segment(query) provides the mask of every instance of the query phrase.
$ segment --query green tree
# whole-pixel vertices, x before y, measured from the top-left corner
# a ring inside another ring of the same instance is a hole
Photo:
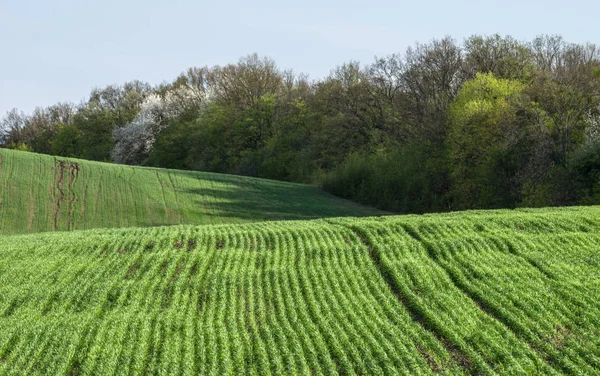
[[[520,188],[515,180],[515,176],[520,166],[524,164],[520,149],[525,146],[523,142],[526,137],[528,124],[532,119],[528,114],[530,102],[524,92],[525,86],[518,81],[498,78],[490,73],[485,74],[477,73],[475,78],[465,83],[450,108],[450,132],[448,138],[448,144],[452,166],[452,194],[456,208],[495,207],[515,206],[519,200]]]
[[[120,121],[124,121],[133,117],[133,113],[126,117],[122,114],[118,116],[115,112],[105,109],[93,104],[91,104],[80,111],[75,117],[72,125],[77,128],[81,135],[81,152],[80,157],[91,160],[106,161],[110,161],[110,152],[115,144],[112,134],[115,127],[119,125]]]
[[[81,154],[81,135],[78,129],[73,126],[69,126],[59,125],[57,134],[51,144],[52,150],[52,154],[65,157],[79,157]]]

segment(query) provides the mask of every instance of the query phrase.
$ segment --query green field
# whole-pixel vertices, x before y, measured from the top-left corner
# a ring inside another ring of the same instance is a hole
[[[1,149],[0,160],[0,375],[52,375],[341,374],[348,375],[393,374],[570,374],[587,375],[600,374],[600,207],[499,211],[482,211],[414,216],[364,217],[385,213],[330,196],[310,186],[228,175],[133,167],[53,157]]]
[[[139,227],[182,224],[204,224],[237,223],[272,220],[307,219],[337,216],[360,216],[385,214],[380,211],[332,196],[312,186],[262,179],[220,174],[135,167],[48,156],[5,149],[0,149],[0,235],[8,234],[107,227]]]
[[[4,236],[0,240],[0,374],[88,375],[303,374],[538,374],[600,375],[600,207],[507,211],[482,211],[436,215],[282,221],[229,225],[112,229]]]

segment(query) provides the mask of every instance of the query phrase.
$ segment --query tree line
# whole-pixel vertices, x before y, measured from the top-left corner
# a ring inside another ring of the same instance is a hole
[[[305,75],[279,69],[272,59],[252,54],[226,66],[192,67],[171,82],[155,86],[139,81],[93,89],[88,99],[79,104],[61,103],[25,114],[14,108],[0,122],[0,145],[6,147],[62,156],[129,164],[219,172],[316,184],[337,195],[392,211],[413,213],[464,209],[587,204],[600,204],[600,50],[596,45],[567,43],[559,36],[540,36],[529,42],[494,35],[470,37],[459,43],[450,36],[410,47],[404,53],[378,58],[366,66],[352,60],[333,69],[327,78],[312,80]]]

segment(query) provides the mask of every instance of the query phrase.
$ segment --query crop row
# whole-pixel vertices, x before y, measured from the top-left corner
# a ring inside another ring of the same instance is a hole
[[[355,227],[381,258],[380,263],[391,284],[398,286],[416,315],[420,316],[430,329],[455,344],[479,372],[522,373],[572,373],[595,374],[600,368],[600,305],[596,299],[600,291],[600,238],[597,234],[600,227],[596,208],[577,210],[520,212],[501,215],[496,212],[429,217],[414,217],[410,220],[398,216],[375,220],[337,220],[337,222]]]
[[[108,374],[113,373],[214,374],[243,373],[270,374],[294,373],[307,374],[353,374],[430,373],[433,369],[458,370],[444,347],[434,336],[412,320],[407,310],[391,293],[384,279],[379,277],[366,248],[350,230],[320,223],[292,222],[293,230],[285,223],[250,226],[245,230],[235,227],[179,228],[171,230],[138,230],[134,234],[125,231],[72,233],[62,239],[49,234],[26,244],[18,242],[2,243],[0,322],[0,372],[16,371],[31,374]]]
[[[600,351],[599,261],[598,208],[559,211],[509,212],[479,212],[460,215],[270,222],[240,225],[192,226],[77,231],[69,233],[0,237],[0,374],[323,374],[598,374]]]

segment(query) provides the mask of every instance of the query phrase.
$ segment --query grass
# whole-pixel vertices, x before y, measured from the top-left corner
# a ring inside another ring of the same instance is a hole
[[[435,215],[329,219],[198,226],[185,225],[153,228],[109,229],[6,236],[0,237],[0,374],[54,375],[137,374],[306,374],[578,374],[587,375],[600,374],[600,207],[506,211],[481,211]]]
[[[140,227],[161,225],[239,223],[270,220],[308,219],[337,216],[360,216],[385,214],[380,211],[332,196],[312,186],[239,176],[209,173],[135,167],[63,158],[4,149],[0,149],[0,235],[12,234],[114,227]]]

